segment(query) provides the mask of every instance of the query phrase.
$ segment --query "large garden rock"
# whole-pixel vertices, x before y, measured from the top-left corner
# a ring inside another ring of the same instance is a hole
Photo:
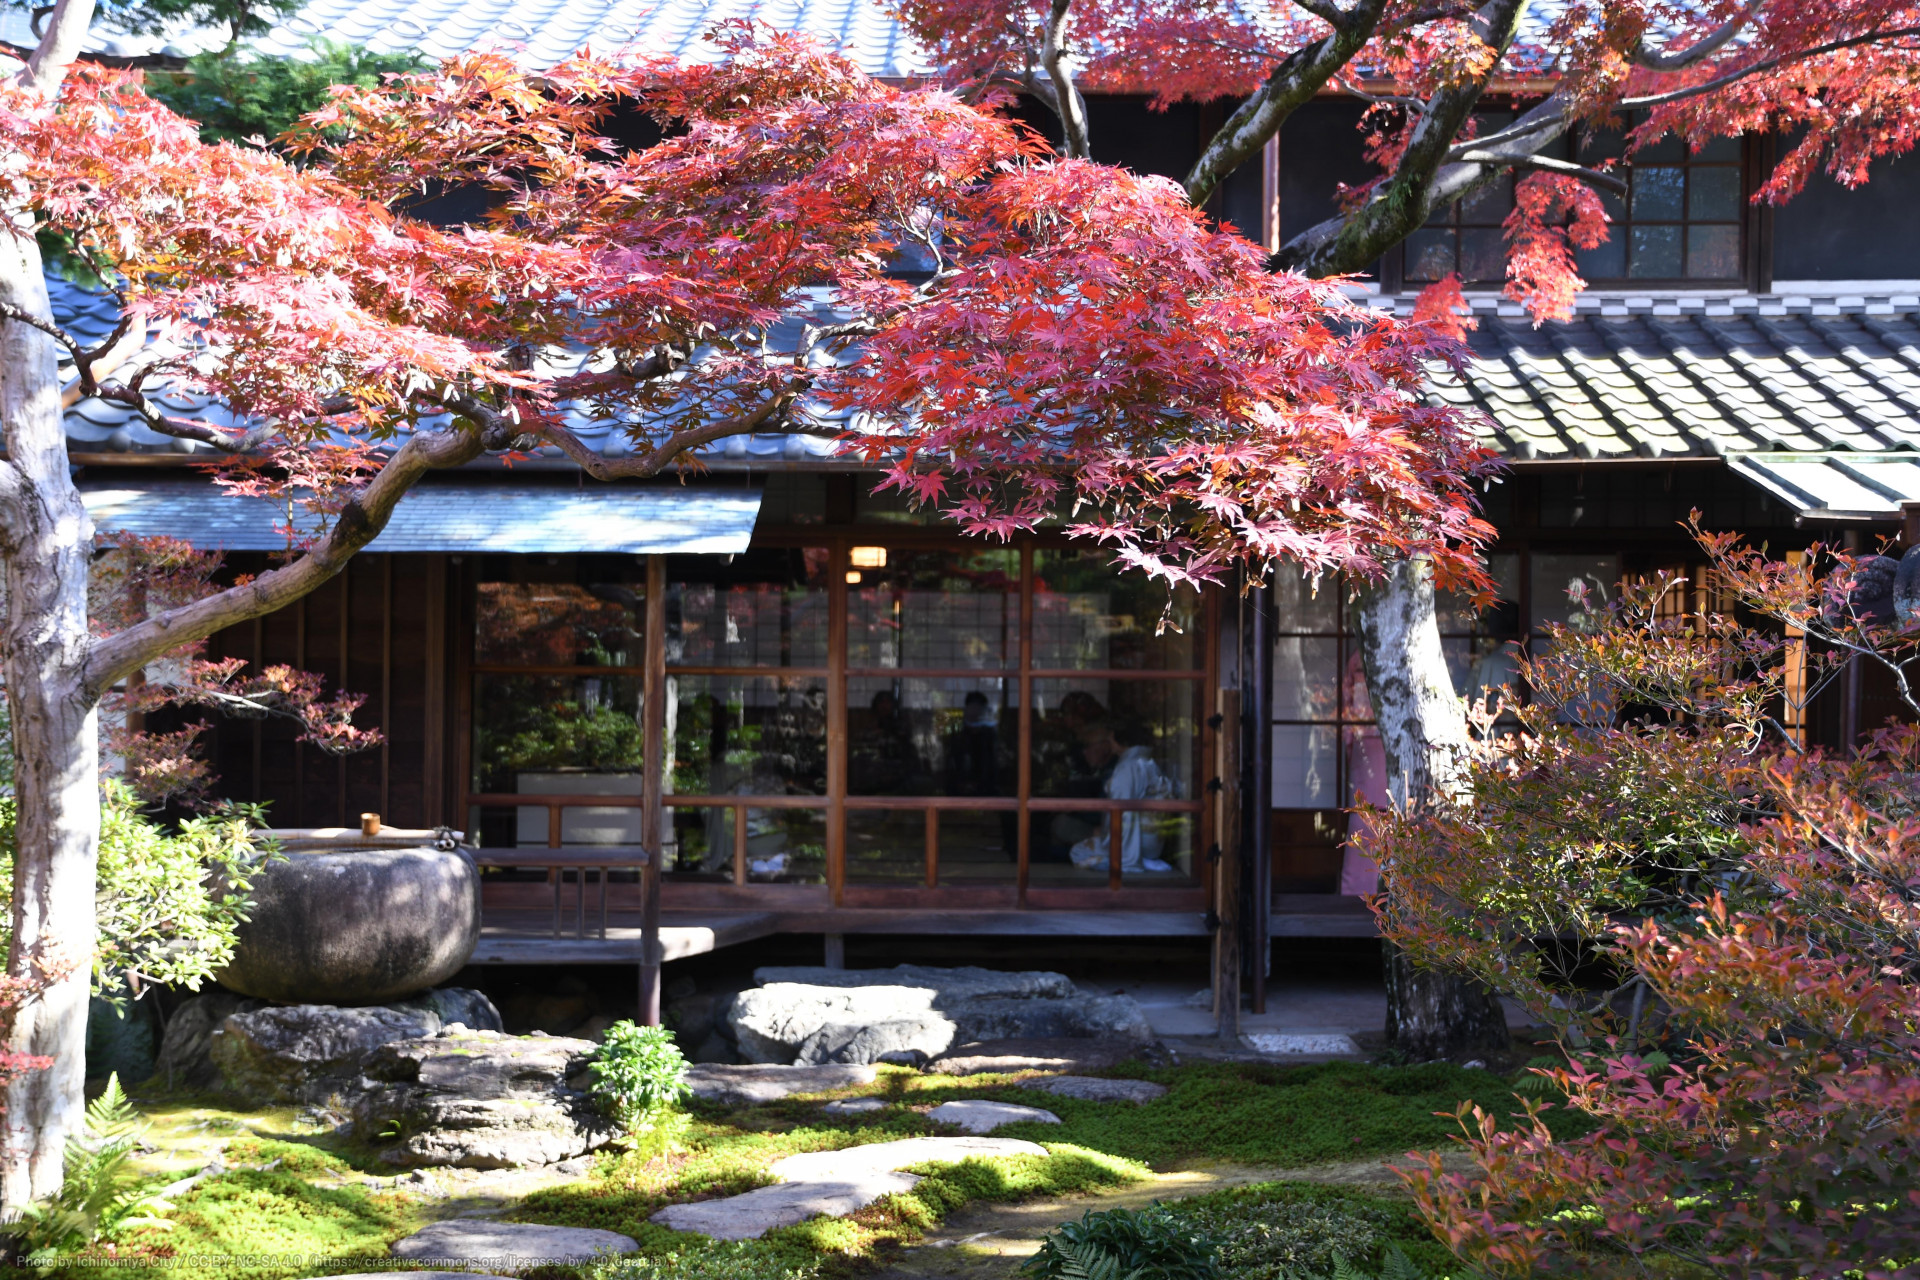
[[[1014,1039],[1100,1039],[1142,1045],[1153,1037],[1143,1010],[1131,998],[1083,995],[1063,975],[1040,972],[1005,973],[975,968],[947,970],[902,966],[889,970],[852,971],[789,967],[760,969],[756,974],[766,985],[734,994],[721,1011],[721,1025],[745,1060],[758,1063],[859,1062],[891,1061],[921,1065],[959,1044]]]
[[[335,1095],[353,1091],[365,1057],[376,1048],[395,1041],[433,1036],[453,1024],[497,1030],[500,1018],[482,992],[449,988],[390,1005],[346,1008],[324,1005],[264,1005],[254,1000],[228,1005],[232,997],[208,997],[207,1016],[233,1008],[205,1037],[205,1057],[228,1088],[256,1102],[323,1102]],[[201,1016],[175,1034],[194,1001],[177,1013],[161,1055],[162,1071],[177,1059],[188,1084],[203,1074],[191,1058]]]
[[[1150,1081],[1063,1075],[1020,1082],[1018,1087],[1081,1100],[1105,1102],[1127,1102],[1143,1105],[1167,1094],[1167,1087]]]
[[[459,1265],[475,1263],[511,1270],[590,1262],[605,1255],[635,1252],[639,1245],[630,1237],[612,1231],[466,1219],[435,1222],[389,1246],[391,1255],[421,1263]]]
[[[356,1131],[370,1142],[387,1142],[380,1159],[401,1167],[443,1165],[487,1169],[550,1164],[583,1154],[618,1138],[621,1129],[597,1109],[586,1090],[585,1066],[598,1046],[591,1041],[556,1037],[513,1037],[486,1031],[448,1031],[434,1037],[386,1043],[365,1056],[363,1091],[353,1104]]]
[[[251,880],[249,918],[238,928],[233,958],[215,977],[230,990],[273,1001],[340,1005],[377,1004],[422,992],[453,977],[467,962],[478,940],[480,924],[480,876],[470,856],[458,849],[419,848],[299,852],[264,865]]]
[[[156,1073],[171,1086],[203,1091],[218,1088],[224,1083],[220,1069],[211,1059],[210,1050],[213,1035],[231,1014],[251,1011],[263,1007],[263,1001],[215,989],[184,1001],[168,1019],[156,1065]]]
[[[1057,1114],[1040,1108],[986,1100],[958,1100],[947,1102],[933,1108],[928,1114],[929,1120],[955,1126],[968,1133],[985,1134],[1007,1124],[1026,1122],[1053,1124],[1063,1123]]]
[[[768,1102],[803,1093],[819,1093],[871,1084],[878,1076],[873,1065],[696,1064],[689,1069],[686,1080],[695,1097],[727,1105],[745,1105]]]

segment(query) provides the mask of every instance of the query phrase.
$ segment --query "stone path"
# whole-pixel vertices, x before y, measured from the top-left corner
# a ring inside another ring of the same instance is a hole
[[[1165,1086],[1149,1081],[1064,1075],[1018,1082],[1018,1088],[1047,1092],[1055,1095],[1090,1101],[1146,1103],[1163,1096],[1169,1091]]]
[[[391,1245],[389,1253],[398,1258],[429,1263],[488,1265],[517,1271],[546,1265],[571,1265],[590,1261],[603,1254],[634,1252],[639,1246],[631,1237],[610,1231],[466,1219],[456,1219],[433,1223]]]
[[[734,1197],[665,1207],[650,1219],[671,1229],[698,1232],[720,1240],[754,1239],[777,1227],[791,1225],[820,1214],[843,1217],[887,1195],[908,1191],[921,1179],[899,1170],[909,1166],[934,1162],[956,1162],[971,1158],[1047,1154],[1038,1144],[1021,1140],[980,1137],[923,1137],[790,1156],[771,1164],[768,1171],[779,1183]]]
[[[981,1100],[961,1100],[943,1103],[929,1111],[929,1119],[941,1123],[953,1125],[971,1134],[986,1134],[1003,1125],[1021,1122],[1060,1124],[1062,1119],[1054,1113],[1043,1109],[1015,1104]]]

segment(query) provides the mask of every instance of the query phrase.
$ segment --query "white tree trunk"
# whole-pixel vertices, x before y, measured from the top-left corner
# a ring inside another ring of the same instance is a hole
[[[1462,785],[1468,732],[1463,704],[1453,690],[1438,629],[1430,567],[1424,560],[1401,560],[1381,581],[1360,587],[1358,615],[1362,657],[1372,708],[1383,745],[1392,803],[1405,811],[1423,809],[1435,792],[1452,792]],[[1499,1001],[1479,986],[1453,976],[1413,966],[1403,954],[1389,946],[1385,960],[1388,994],[1387,1038],[1397,1049],[1413,1058],[1426,1059],[1505,1050],[1512,1047]]]
[[[49,985],[15,1013],[6,1043],[9,1051],[53,1057],[51,1068],[22,1076],[7,1089],[0,1159],[0,1202],[11,1207],[59,1188],[64,1139],[82,1117],[85,1031],[95,929],[94,896],[100,818],[96,711],[83,677],[90,644],[86,588],[93,528],[68,471],[55,343],[47,335],[18,322],[0,325],[0,414],[10,465],[23,483],[11,487],[0,531],[6,586],[4,672],[14,738],[16,792],[19,802],[8,976]],[[0,300],[42,320],[52,318],[39,252],[30,235],[0,235]]]

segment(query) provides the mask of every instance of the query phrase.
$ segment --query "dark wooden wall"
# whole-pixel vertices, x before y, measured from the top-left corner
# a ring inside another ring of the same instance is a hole
[[[362,554],[338,577],[291,607],[219,633],[210,642],[209,657],[243,657],[257,669],[282,663],[323,676],[328,697],[344,690],[367,698],[354,722],[386,735],[380,747],[341,757],[296,741],[298,728],[288,721],[219,719],[208,737],[209,757],[219,777],[217,795],[270,802],[269,819],[275,826],[298,827],[357,824],[361,812],[378,812],[387,825],[417,827],[449,822],[449,762],[459,758],[451,748],[447,564],[442,556]],[[265,566],[238,555],[230,558],[235,571],[256,572]]]

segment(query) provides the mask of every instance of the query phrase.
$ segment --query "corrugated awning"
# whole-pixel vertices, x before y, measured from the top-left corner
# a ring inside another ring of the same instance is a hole
[[[733,554],[747,551],[762,498],[758,489],[681,486],[620,486],[589,482],[585,487],[496,484],[424,485],[401,499],[386,529],[366,549],[373,552],[536,553],[585,552],[637,554],[684,553]],[[205,480],[144,479],[84,481],[78,486],[98,531],[173,536],[206,550],[275,551],[288,547],[284,510],[263,499],[234,497]],[[309,535],[317,531],[303,515],[300,528]]]
[[[1902,502],[1920,502],[1920,454],[1909,452],[1871,454],[1848,450],[1795,453],[1743,453],[1729,457],[1729,466],[1808,518],[1888,521],[1900,519]]]

